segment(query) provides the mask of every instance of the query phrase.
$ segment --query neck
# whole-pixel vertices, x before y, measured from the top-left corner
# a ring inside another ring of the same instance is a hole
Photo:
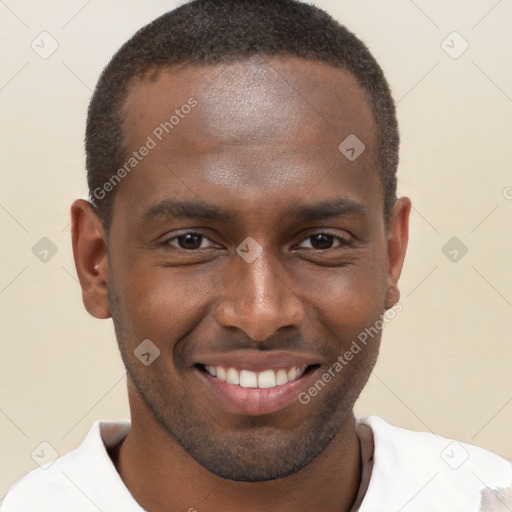
[[[164,510],[182,510],[204,512],[212,511],[234,512],[250,508],[254,512],[296,512],[300,510],[322,510],[326,512],[348,512],[354,503],[361,480],[361,459],[359,443],[355,430],[355,420],[352,413],[323,452],[309,464],[294,474],[281,479],[262,482],[238,482],[222,478],[210,472],[198,464],[156,421],[140,399],[130,400],[132,415],[132,428],[124,441],[111,455],[118,471],[125,484],[139,504],[149,512]]]

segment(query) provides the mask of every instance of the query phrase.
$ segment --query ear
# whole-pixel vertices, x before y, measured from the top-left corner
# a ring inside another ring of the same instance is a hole
[[[385,308],[389,309],[400,300],[400,292],[398,288],[398,282],[402,269],[408,243],[409,229],[409,218],[411,207],[411,202],[409,198],[405,197],[401,197],[396,201],[390,216],[388,227],[388,238],[387,242],[388,256],[388,287],[386,299]]]
[[[99,319],[105,319],[111,317],[108,301],[108,266],[107,237],[101,221],[92,205],[87,201],[81,199],[73,202],[71,208],[72,230],[72,245],[75,264],[82,291],[82,297],[86,310],[93,316]]]

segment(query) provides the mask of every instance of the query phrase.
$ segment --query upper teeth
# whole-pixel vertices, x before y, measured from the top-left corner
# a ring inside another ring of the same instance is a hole
[[[260,372],[255,372],[247,370],[238,370],[234,368],[227,368],[220,366],[205,366],[205,369],[210,375],[230,384],[238,385],[245,388],[270,388],[288,383],[300,377],[306,371],[306,366],[295,366],[288,369],[284,369],[274,370],[270,369]]]

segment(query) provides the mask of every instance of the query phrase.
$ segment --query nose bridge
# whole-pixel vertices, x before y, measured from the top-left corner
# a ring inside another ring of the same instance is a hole
[[[302,320],[302,306],[289,283],[281,265],[269,250],[263,250],[260,255],[251,262],[237,256],[238,260],[233,261],[233,281],[226,288],[227,293],[223,298],[217,309],[217,319],[221,325],[242,328],[253,340],[263,340],[269,337],[279,328],[292,325],[297,326]]]
[[[242,272],[247,286],[247,295],[245,304],[255,313],[265,314],[268,315],[277,312],[283,295],[282,291],[283,285],[282,281],[277,277],[278,273],[275,262],[268,251],[256,259],[252,264],[247,264]]]

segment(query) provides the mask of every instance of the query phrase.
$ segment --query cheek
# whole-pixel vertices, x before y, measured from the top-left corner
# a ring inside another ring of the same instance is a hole
[[[147,338],[153,340],[157,345],[172,348],[173,342],[185,334],[204,314],[208,298],[219,284],[220,278],[217,272],[196,272],[192,273],[156,266],[148,266],[143,260],[130,259],[129,271],[120,271],[115,280],[115,293],[122,315],[123,330],[125,337],[124,342],[133,345]]]
[[[365,330],[374,326],[378,322],[385,310],[385,301],[387,288],[386,269],[385,261],[377,254],[369,254],[358,262],[343,268],[333,269],[318,268],[308,275],[304,274],[301,279],[301,287],[305,292],[303,300],[306,309],[310,311],[309,317],[312,324],[317,331],[323,331],[323,335],[330,339],[334,338],[338,340],[337,351],[342,351]]]
[[[295,276],[301,288],[305,292],[311,305],[316,305],[325,310],[337,311],[341,314],[351,312],[358,315],[370,310],[383,310],[387,288],[386,261],[376,255],[369,254],[345,267],[333,268],[311,267],[310,272]]]

